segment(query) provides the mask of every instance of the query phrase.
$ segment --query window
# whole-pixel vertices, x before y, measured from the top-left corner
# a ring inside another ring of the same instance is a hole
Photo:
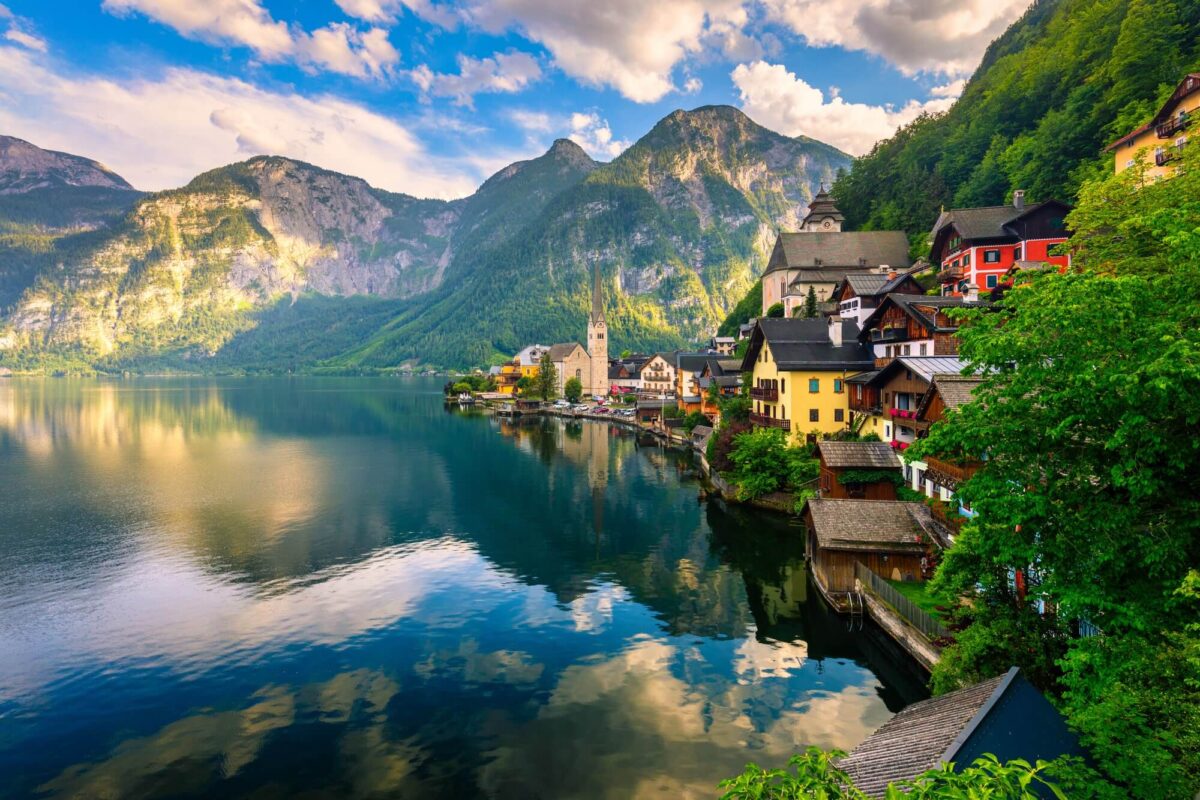
[[[809,393],[817,393],[820,391],[819,387],[819,383],[820,383],[818,378],[809,378]]]
[[[902,345],[902,355],[906,356],[910,354],[910,345]]]
[[[1022,247],[1019,245],[1014,248],[1014,259],[1018,260],[1018,261],[1022,259]]]
[[[927,355],[927,347],[928,347],[927,343],[919,343],[919,355],[923,356]]]
[[[839,408],[834,410],[834,422],[844,422],[844,410]]]
[[[996,288],[998,280],[996,275],[987,275],[986,278],[986,288]]]
[[[781,393],[786,391],[786,379],[781,379],[780,382],[780,391]]]
[[[575,372],[575,378],[581,381],[582,375],[581,369],[576,369]]]
[[[884,428],[885,430],[885,434],[884,439],[891,439],[891,429],[890,424],[885,424]]]
[[[985,263],[998,263],[1000,260],[1000,249],[989,249],[984,251],[984,259]]]
[[[968,266],[971,262],[971,254],[969,250],[963,255],[962,262],[963,266]]]
[[[844,387],[843,380],[839,378],[835,378],[833,382],[833,391],[836,393],[843,393]]]
[[[814,423],[819,421],[819,409],[809,409],[809,421]]]

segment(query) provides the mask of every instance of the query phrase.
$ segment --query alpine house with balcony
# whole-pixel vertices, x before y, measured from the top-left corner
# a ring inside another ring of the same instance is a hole
[[[986,302],[957,297],[892,294],[886,297],[876,310],[865,319],[858,335],[859,341],[872,346],[876,367],[883,368],[895,358],[905,356],[954,356],[958,354],[957,323],[947,312],[957,308],[987,307]]]
[[[808,439],[814,442],[820,435],[836,433],[847,428],[849,417],[846,384],[847,377],[873,369],[874,361],[870,346],[855,339],[856,325],[851,321],[834,317],[827,319],[759,319],[742,362],[742,371],[751,373],[751,424],[760,427],[778,428],[788,433],[792,444]]]
[[[1110,144],[1105,150],[1114,155],[1114,171],[1119,174],[1141,162],[1145,165],[1145,177],[1150,180],[1160,180],[1173,176],[1175,168],[1171,163],[1188,141],[1187,131],[1200,109],[1200,73],[1189,73],[1178,85],[1170,97],[1152,119]]]
[[[942,295],[977,297],[979,292],[995,288],[1004,282],[1006,273],[1013,269],[1042,268],[1048,264],[1065,270],[1070,264],[1070,256],[1056,251],[1069,237],[1064,221],[1072,206],[1054,199],[1026,206],[1023,190],[1014,191],[1013,202],[1009,205],[975,208],[952,209],[941,213],[931,233],[931,262],[940,267],[939,278]]]

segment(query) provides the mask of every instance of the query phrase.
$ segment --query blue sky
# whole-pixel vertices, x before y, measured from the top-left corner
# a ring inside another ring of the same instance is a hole
[[[143,190],[176,187],[201,171],[262,153],[284,154],[365,178],[376,186],[421,196],[462,197],[504,164],[541,154],[557,137],[572,137],[599,160],[610,160],[672,110],[711,104],[735,104],[763,125],[788,135],[809,135],[857,155],[924,110],[942,110],[952,102],[989,42],[1021,14],[1029,0],[440,0],[0,0],[0,132],[101,160]]]

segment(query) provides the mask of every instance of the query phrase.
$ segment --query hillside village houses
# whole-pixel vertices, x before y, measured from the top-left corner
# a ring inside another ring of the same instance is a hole
[[[1185,76],[1165,103],[1149,121],[1118,139],[1105,149],[1114,156],[1114,172],[1120,173],[1135,166],[1140,161],[1145,167],[1145,176],[1152,181],[1159,181],[1174,175],[1177,168],[1172,163],[1189,140],[1186,132],[1200,108],[1200,73],[1191,73]]]

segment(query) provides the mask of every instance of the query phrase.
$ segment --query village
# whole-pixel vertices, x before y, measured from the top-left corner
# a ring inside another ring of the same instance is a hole
[[[814,584],[827,603],[851,622],[871,619],[925,669],[932,670],[955,635],[923,587],[974,511],[957,493],[988,456],[963,459],[911,458],[905,452],[948,414],[968,404],[984,378],[959,356],[958,328],[963,311],[986,312],[1013,290],[1022,271],[1071,270],[1066,219],[1073,207],[1055,198],[1029,199],[1018,189],[1007,206],[943,209],[928,232],[929,258],[912,260],[908,231],[843,231],[844,217],[823,187],[813,198],[799,231],[779,233],[761,279],[761,314],[740,324],[732,336],[715,336],[703,347],[688,351],[609,354],[601,274],[594,272],[586,347],[576,342],[531,346],[467,384],[447,384],[447,402],[478,403],[501,415],[545,414],[615,421],[672,445],[694,448],[708,491],[731,502],[745,502],[798,517]],[[992,709],[1000,696],[1010,690],[1026,720],[1006,723],[1026,732],[1039,730],[1041,752],[1082,753],[1058,712],[1014,668],[1002,677],[910,707],[861,744],[842,765],[869,791],[915,774],[917,765],[896,754],[908,736],[939,714],[961,713],[967,728],[941,726],[936,747],[961,741],[987,716],[1017,713]],[[1186,76],[1154,118],[1109,145],[1116,174],[1137,166],[1148,183],[1172,178],[1190,119],[1200,105],[1200,74]],[[1044,598],[1029,596],[1019,570],[1011,578],[1016,595],[1048,612],[1052,605]],[[1080,638],[1099,634],[1093,622],[1080,618],[1072,626]],[[982,754],[982,740],[967,748]]]

